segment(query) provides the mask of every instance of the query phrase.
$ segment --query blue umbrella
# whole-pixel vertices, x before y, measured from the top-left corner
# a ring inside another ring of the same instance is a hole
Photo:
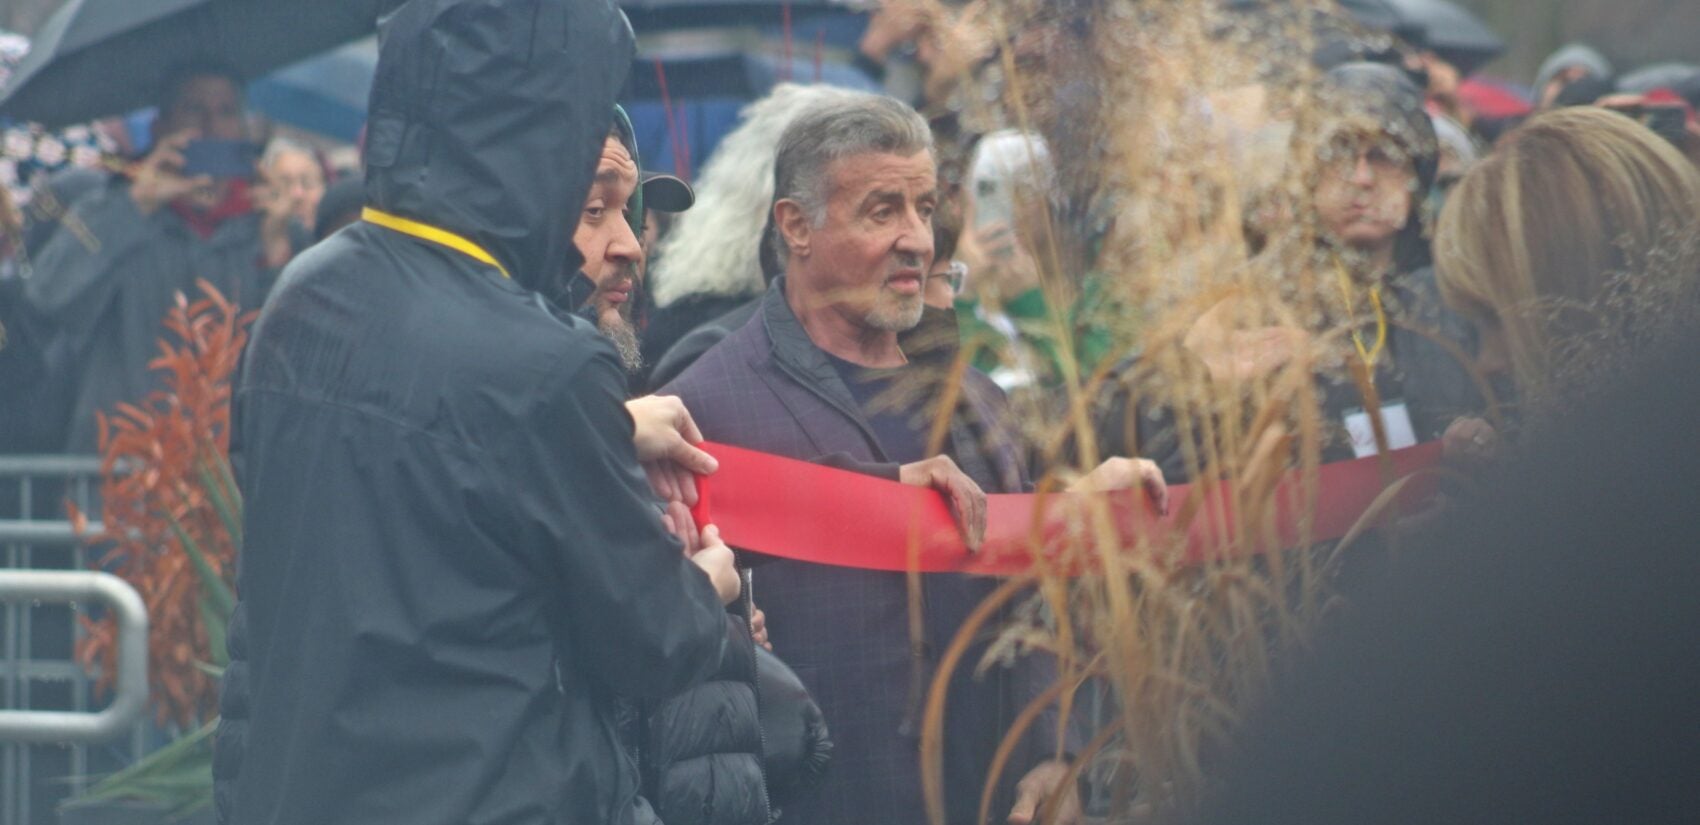
[[[780,56],[727,50],[705,54],[660,56],[671,102],[686,120],[685,137],[695,157],[703,158],[736,121],[737,112],[747,102],[762,96],[780,81],[813,82],[876,92],[879,86],[862,71],[839,61],[823,60],[817,68],[811,55],[794,55],[788,66]],[[377,58],[375,39],[364,39],[274,72],[249,85],[249,107],[277,122],[352,143],[365,122],[367,100]],[[622,98],[637,125],[645,163],[654,168],[678,168],[664,124],[660,79],[654,67],[655,56],[644,56],[634,64]]]
[[[281,123],[348,142],[354,142],[365,122],[368,98],[377,60],[377,44],[375,38],[367,38],[284,68],[251,83],[248,90],[248,102],[251,109]]]

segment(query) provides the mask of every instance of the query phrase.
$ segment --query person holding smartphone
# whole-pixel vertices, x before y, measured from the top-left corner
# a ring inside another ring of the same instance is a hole
[[[246,310],[259,307],[277,273],[295,251],[287,221],[265,221],[254,207],[252,187],[258,153],[248,137],[242,78],[234,69],[219,63],[189,63],[170,71],[161,86],[151,148],[145,156],[72,203],[62,224],[87,231],[55,230],[39,248],[30,250],[33,272],[25,291],[32,309],[64,344],[72,366],[48,379],[72,384],[64,390],[75,399],[63,450],[86,454],[97,449],[95,413],[141,398],[158,384],[149,366],[164,318],[178,292],[198,297],[203,279]]]

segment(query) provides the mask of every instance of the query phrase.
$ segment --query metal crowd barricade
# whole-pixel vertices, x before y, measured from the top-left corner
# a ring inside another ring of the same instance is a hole
[[[97,571],[0,570],[0,602],[11,604],[24,602],[77,604],[81,601],[101,601],[110,607],[118,623],[116,692],[108,708],[94,713],[41,710],[0,709],[0,742],[77,743],[101,742],[124,734],[129,726],[139,718],[147,699],[147,612],[140,596],[132,586],[114,575]],[[0,521],[0,532],[7,526]]]
[[[90,571],[87,551],[66,517],[64,502],[71,501],[92,518],[98,516],[99,459],[91,456],[0,456],[0,825],[49,825],[56,822],[56,802],[85,789],[92,773],[107,773],[145,754],[147,724],[138,718],[145,700],[145,611],[133,588],[106,574]],[[71,655],[83,632],[77,617],[99,601],[119,619],[122,638],[118,681],[123,684],[109,702],[96,703],[90,677]]]

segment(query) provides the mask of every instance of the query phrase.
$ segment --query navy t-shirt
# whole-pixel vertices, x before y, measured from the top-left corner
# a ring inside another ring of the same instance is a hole
[[[929,457],[925,449],[933,418],[924,412],[925,399],[918,396],[913,386],[894,390],[906,368],[872,368],[852,363],[827,353],[827,357],[842,378],[890,461],[900,464],[909,464]]]

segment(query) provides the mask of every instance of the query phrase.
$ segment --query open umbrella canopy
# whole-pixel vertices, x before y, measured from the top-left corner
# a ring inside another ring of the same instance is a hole
[[[197,58],[223,60],[251,78],[374,32],[378,14],[398,4],[400,0],[73,0],[69,0],[37,32],[31,51],[0,93],[0,114],[52,127],[128,111],[153,103],[164,76],[173,65]]]
[[[367,105],[377,62],[377,43],[375,38],[366,38],[288,66],[251,82],[247,94],[249,108],[278,122],[350,143],[355,141],[366,120]]]
[[[1504,40],[1476,15],[1449,0],[1383,0],[1400,19],[1398,31],[1415,45],[1434,52],[1458,68],[1461,74],[1468,75],[1503,53],[1506,47]]]
[[[724,120],[735,123],[735,112],[745,103],[766,94],[778,82],[818,83],[876,92],[879,84],[832,52],[833,59],[818,60],[806,44],[788,62],[772,52],[780,47],[776,44],[760,44],[743,50],[729,48],[696,51],[685,54],[645,54],[636,59],[619,100],[631,106],[668,99],[677,104],[708,99],[727,101],[731,114]],[[365,123],[367,100],[377,62],[376,39],[366,38],[288,66],[249,83],[248,107],[274,121],[351,143]],[[700,121],[701,128],[709,128],[709,120]]]
[[[1643,94],[1662,88],[1675,92],[1693,105],[1700,105],[1700,73],[1700,65],[1678,62],[1665,62],[1641,68],[1623,75],[1618,81],[1618,89],[1630,93]]]

